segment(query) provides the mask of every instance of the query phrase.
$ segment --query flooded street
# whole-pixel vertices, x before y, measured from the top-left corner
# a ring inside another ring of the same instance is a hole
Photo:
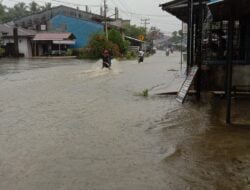
[[[167,58],[163,52],[159,52],[155,55],[145,59],[144,64],[139,64],[135,61],[113,61],[113,67],[111,71],[101,69],[101,62],[92,62],[77,60],[44,60],[34,59],[28,60],[0,59],[0,190],[138,190],[151,190],[216,189],[221,190],[234,189],[250,190],[250,127],[240,126],[228,128],[223,122],[223,102],[216,99],[197,103],[191,100],[182,105],[175,100],[175,96],[158,96],[153,93],[159,90],[172,91],[179,89],[183,78],[180,71],[179,54],[176,53]],[[249,112],[250,100],[242,100],[245,106],[242,111]],[[149,97],[144,97],[140,95],[145,89],[149,89]],[[240,117],[235,112],[234,117]],[[250,116],[246,113],[245,117]]]

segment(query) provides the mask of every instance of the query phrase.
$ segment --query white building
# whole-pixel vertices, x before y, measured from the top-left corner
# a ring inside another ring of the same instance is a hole
[[[32,56],[32,40],[36,33],[36,31],[32,30],[22,29],[24,28],[18,28],[18,42],[19,54],[25,57],[26,58],[31,58]],[[2,46],[5,48],[6,54],[10,56],[13,55],[13,50],[15,46],[14,43],[14,37],[13,32],[14,26],[9,24],[0,24],[0,35]]]

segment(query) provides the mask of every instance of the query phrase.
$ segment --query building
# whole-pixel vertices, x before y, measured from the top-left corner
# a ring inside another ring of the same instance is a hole
[[[15,56],[13,55],[17,52],[14,51],[16,48],[20,56],[28,58],[32,57],[32,40],[36,33],[36,31],[22,28],[17,28],[17,38],[16,43],[19,45],[15,46],[14,29],[16,28],[12,25],[6,24],[0,24],[0,37],[2,45],[5,49],[7,57],[8,56]]]
[[[90,38],[94,33],[103,32],[104,30],[104,24],[105,18],[102,13],[99,15],[65,6],[60,6],[54,7],[50,9],[27,16],[13,21],[16,26],[24,28],[31,29],[35,30],[39,32],[68,32],[72,33],[76,37],[75,44],[70,47],[75,48],[81,48],[86,46]],[[124,25],[130,23],[130,21],[120,19],[117,14],[116,19],[111,18],[107,18],[108,24],[108,28],[110,29],[114,28],[124,34]]]
[[[57,15],[48,21],[48,30],[46,31],[55,32],[68,32],[72,33],[75,37],[75,44],[72,45],[71,48],[81,48],[86,46],[91,36],[96,33],[101,32],[104,30],[104,26],[100,23],[99,23],[92,21],[80,19],[68,16],[61,15]]]
[[[219,90],[225,92],[227,99],[227,110],[226,119],[227,123],[231,123],[231,101],[232,89],[236,90],[249,90],[250,84],[250,6],[247,0],[176,0],[160,5],[164,11],[166,11],[188,24],[188,45],[187,74],[192,66],[197,65],[199,69],[196,82],[197,98],[199,99],[201,90]]]
[[[94,14],[86,11],[84,11],[61,5],[53,8],[36,13],[14,20],[15,25],[23,28],[34,29],[32,30],[43,31],[47,29],[48,20],[49,21],[53,18],[58,15],[60,15],[77,18],[78,19],[93,21],[101,23],[104,19],[105,18],[101,15]]]
[[[130,44],[129,49],[132,51],[136,51],[136,52],[140,49],[144,49],[145,51],[145,42],[141,40],[130,37],[129,36],[125,36],[125,38],[128,42],[129,41]]]
[[[71,46],[75,45],[75,37],[72,33],[66,32],[57,33],[55,32],[51,33],[47,32],[42,32],[44,33],[37,33],[33,39],[33,55],[36,56],[46,56],[50,55],[54,56],[61,55],[66,55],[67,53],[67,51],[70,47]]]

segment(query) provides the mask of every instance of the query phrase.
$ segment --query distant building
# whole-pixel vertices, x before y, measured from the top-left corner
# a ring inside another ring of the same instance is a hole
[[[47,30],[47,26],[48,22],[49,21],[56,16],[59,15],[67,16],[85,20],[93,21],[101,23],[104,19],[103,15],[99,15],[73,8],[61,5],[61,6],[54,7],[50,9],[46,10],[36,13],[14,20],[15,25],[20,27],[41,31]]]
[[[33,39],[33,55],[36,56],[46,56],[50,55],[54,56],[61,55],[66,55],[67,51],[70,46],[75,45],[75,36],[71,33],[67,32],[55,33],[56,32],[51,33],[47,32],[42,32],[44,33],[37,33]]]
[[[138,51],[140,49],[144,49],[144,51],[146,47],[145,46],[145,41],[144,41],[134,38],[127,36],[125,36],[125,39],[130,42],[129,50],[134,51]]]
[[[48,27],[48,31],[65,32],[69,32],[75,35],[76,40],[75,44],[70,47],[74,48],[81,48],[86,46],[91,36],[96,33],[101,32],[104,30],[104,26],[102,24],[92,21],[79,19],[72,17],[62,15],[58,15],[54,17],[47,23],[49,23]]]
[[[81,48],[87,45],[91,35],[95,33],[104,31],[104,23],[103,23],[105,19],[103,15],[99,15],[65,6],[57,6],[59,7],[54,7],[50,9],[27,16],[13,21],[16,26],[43,32],[68,32],[73,33],[76,38],[76,43],[71,48]],[[126,24],[130,24],[130,20],[123,20],[119,18],[114,19],[112,18],[108,18],[108,25],[109,29],[114,28],[124,34],[124,27]]]
[[[22,56],[28,58],[32,57],[32,40],[36,33],[37,32],[33,30],[29,30],[22,28],[18,28],[17,32],[18,36],[18,47],[20,56]],[[15,27],[13,25],[5,24],[0,24],[0,36],[2,43],[2,45],[5,49],[7,57],[8,56],[12,56],[14,52],[13,49],[15,49],[14,38],[13,31]]]
[[[59,6],[46,10],[36,13],[17,19],[13,21],[8,24],[2,25],[2,28],[4,35],[0,36],[9,55],[11,55],[11,48],[13,48],[13,28],[14,26],[18,28],[18,36],[20,53],[25,57],[28,57],[44,55],[49,55],[53,54],[52,50],[56,48],[56,40],[46,40],[45,38],[41,41],[37,40],[37,35],[34,39],[35,33],[44,33],[50,36],[53,35],[52,33],[61,35],[70,33],[74,38],[74,43],[72,42],[64,44],[60,43],[60,48],[81,48],[85,47],[88,43],[92,35],[99,32],[104,32],[104,18],[103,14],[94,14],[87,11],[84,11],[65,6]],[[124,28],[126,24],[130,24],[130,20],[123,20],[119,18],[117,13],[114,20],[112,17],[107,19],[108,23],[108,28],[110,29],[114,28],[120,32],[124,37]],[[8,32],[4,32],[4,28],[7,28]]]

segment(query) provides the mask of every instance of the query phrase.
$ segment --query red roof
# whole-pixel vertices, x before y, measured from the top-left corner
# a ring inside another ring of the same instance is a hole
[[[33,40],[38,41],[51,41],[55,40],[58,41],[62,40],[66,40],[71,39],[69,38],[73,36],[73,40],[75,38],[73,34],[68,32],[55,33],[51,33],[45,32],[44,33],[40,33],[36,34]]]

